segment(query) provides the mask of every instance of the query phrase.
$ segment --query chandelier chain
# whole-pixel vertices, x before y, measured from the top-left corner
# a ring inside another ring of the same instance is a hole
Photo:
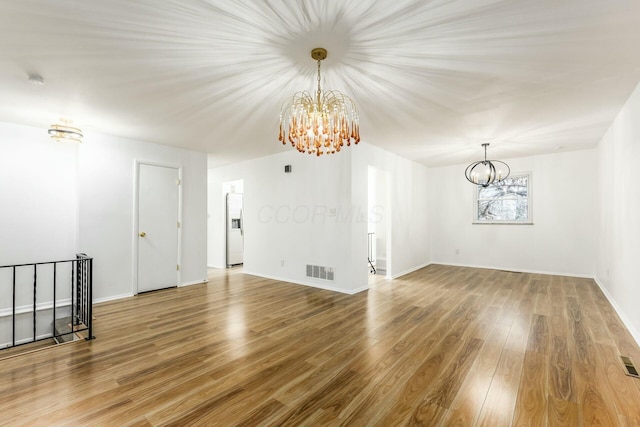
[[[321,61],[319,58],[317,61],[317,98],[318,108],[320,108],[322,94],[321,85]]]

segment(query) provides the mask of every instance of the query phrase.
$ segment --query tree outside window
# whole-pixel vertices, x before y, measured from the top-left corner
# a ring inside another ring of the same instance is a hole
[[[501,182],[492,184],[486,187],[478,186],[475,196],[474,215],[474,223],[520,223],[531,224],[531,175],[528,173],[524,174],[513,174]]]

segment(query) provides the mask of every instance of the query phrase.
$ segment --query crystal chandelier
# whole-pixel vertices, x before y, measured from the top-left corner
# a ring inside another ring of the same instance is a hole
[[[497,160],[487,160],[487,147],[491,144],[487,143],[483,143],[484,151],[485,153],[484,160],[477,161],[469,165],[465,171],[465,176],[468,181],[474,184],[486,187],[496,182],[501,182],[509,176],[510,172],[509,166],[504,162]],[[498,164],[498,169],[496,169],[496,164]]]
[[[78,128],[70,126],[69,125],[70,122],[66,120],[61,120],[62,124],[52,124],[48,130],[48,133],[52,139],[53,139],[57,142],[65,142],[65,141],[83,143],[83,136],[82,131]]]
[[[311,51],[311,57],[317,61],[317,90],[315,98],[307,91],[297,92],[291,99],[284,102],[280,114],[280,127],[278,140],[285,144],[289,141],[298,151],[320,156],[325,153],[332,153],[339,152],[344,145],[350,146],[352,141],[355,145],[360,141],[359,126],[359,116],[355,103],[347,96],[336,90],[322,91],[320,69],[321,63],[327,56],[327,51],[323,48],[316,48]]]

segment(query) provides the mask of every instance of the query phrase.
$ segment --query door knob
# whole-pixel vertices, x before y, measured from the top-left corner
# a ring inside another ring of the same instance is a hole
[[[145,237],[146,235],[146,233],[144,232],[140,232],[139,235],[141,237]]]

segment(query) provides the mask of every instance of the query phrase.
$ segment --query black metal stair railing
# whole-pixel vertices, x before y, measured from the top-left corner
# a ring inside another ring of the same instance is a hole
[[[68,337],[74,338],[83,335],[86,340],[94,339],[92,323],[93,259],[85,254],[77,254],[75,259],[34,263],[0,266],[0,272],[11,270],[10,276],[12,280],[11,291],[12,296],[11,317],[11,340],[3,344],[5,349],[42,340],[54,338],[57,342],[68,341]],[[32,313],[32,336],[18,339],[16,333],[18,315],[26,313],[17,313],[17,303],[18,290],[17,271],[33,269]],[[52,271],[45,272],[44,276],[51,276],[52,297],[51,301],[47,301],[46,307],[39,309],[37,299],[39,291],[43,293],[43,286],[47,285],[39,282],[38,273],[47,267],[43,266],[52,266]],[[46,311],[51,310],[53,319],[50,333],[38,336],[38,311]],[[69,266],[66,273],[70,282],[64,295],[65,303],[61,304],[62,299],[59,290],[58,278],[61,266]],[[59,318],[60,311],[65,311],[65,317]],[[71,309],[61,310],[66,307]]]

